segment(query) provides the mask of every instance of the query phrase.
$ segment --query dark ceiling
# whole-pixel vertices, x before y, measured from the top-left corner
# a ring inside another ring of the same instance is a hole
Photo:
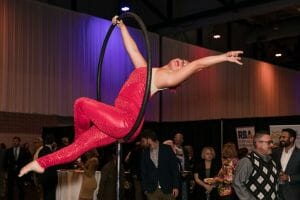
[[[120,12],[120,5],[125,2],[129,3],[131,10],[141,17],[150,31],[169,37],[189,43],[220,51],[226,51],[232,49],[241,49],[245,51],[245,56],[300,71],[300,0],[109,0],[105,1],[101,0],[36,0],[38,1],[80,12],[108,19]],[[221,39],[213,39],[213,34],[221,34]],[[276,57],[275,53],[281,53],[282,57]]]

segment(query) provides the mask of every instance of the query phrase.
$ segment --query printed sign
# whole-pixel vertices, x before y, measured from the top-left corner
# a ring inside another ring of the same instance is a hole
[[[253,143],[253,139],[255,132],[255,127],[253,126],[249,127],[237,127],[236,130],[238,144],[238,148],[247,148],[250,152],[254,148]]]

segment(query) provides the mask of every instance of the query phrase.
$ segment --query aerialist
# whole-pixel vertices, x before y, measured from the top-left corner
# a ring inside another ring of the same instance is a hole
[[[117,97],[113,106],[91,99],[83,97],[76,100],[74,106],[74,119],[75,133],[74,142],[68,146],[31,162],[22,168],[19,174],[20,177],[30,171],[34,171],[39,173],[43,173],[45,169],[51,166],[57,165],[73,161],[85,152],[91,149],[108,145],[113,143],[125,137],[132,128],[139,113],[145,91],[147,72],[147,64],[145,60],[131,36],[122,20],[115,16],[112,20],[113,24],[118,26],[120,30],[125,48],[135,68],[121,89]],[[219,55],[200,58],[190,62],[186,60],[178,58],[172,59],[165,65],[161,67],[152,68],[152,74],[150,94],[152,96],[159,91],[164,89],[177,87],[194,74],[207,67],[224,62],[230,62],[242,65],[240,55],[243,51],[230,51]],[[142,122],[137,130],[133,135],[132,140],[136,138],[140,131],[144,120]]]

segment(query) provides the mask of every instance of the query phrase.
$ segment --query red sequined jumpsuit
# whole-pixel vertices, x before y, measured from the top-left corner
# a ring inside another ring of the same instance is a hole
[[[139,113],[144,96],[147,72],[147,67],[141,67],[135,69],[131,74],[121,89],[115,101],[114,106],[108,105],[95,100],[83,97],[76,100],[74,106],[74,117],[75,135],[74,142],[68,146],[53,153],[37,159],[38,164],[44,169],[48,167],[73,161],[81,155],[89,150],[94,148],[108,145],[115,142],[115,141],[124,137],[130,131],[134,124]],[[134,134],[131,140],[136,138],[140,131],[144,121],[144,118]]]

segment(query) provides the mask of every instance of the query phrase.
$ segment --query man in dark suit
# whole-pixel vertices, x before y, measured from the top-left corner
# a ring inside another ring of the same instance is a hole
[[[56,198],[56,192],[57,180],[58,182],[56,167],[54,166],[55,167],[50,167],[45,170],[43,174],[38,175],[38,180],[42,187],[43,191],[43,199],[46,200],[55,200]],[[40,157],[44,156],[53,152],[52,149],[52,145],[54,142],[54,136],[50,134],[48,135],[46,135],[43,139],[44,143],[43,147],[40,151],[38,155],[38,157]]]
[[[18,194],[20,200],[24,199],[24,180],[27,180],[28,177],[24,176],[26,177],[19,178],[18,175],[21,168],[31,161],[31,158],[25,150],[21,147],[20,142],[21,144],[21,139],[18,137],[14,137],[13,140],[13,146],[7,150],[6,161],[6,167],[8,175],[8,180],[7,184],[8,190],[8,200],[13,200],[16,193],[16,191],[14,191],[15,185],[18,190]]]
[[[150,130],[144,130],[141,135],[141,144],[145,149],[142,154],[141,161],[141,181],[143,190],[147,196],[148,200],[154,200],[158,199],[165,200],[171,200],[175,199],[178,195],[179,191],[179,170],[176,156],[175,155],[170,146],[158,143],[156,133]]]
[[[295,130],[288,128],[282,130],[280,137],[280,148],[273,151],[273,158],[277,163],[280,168],[279,185],[279,193],[280,199],[285,200],[300,200],[300,150],[295,146],[295,142],[297,134]]]

